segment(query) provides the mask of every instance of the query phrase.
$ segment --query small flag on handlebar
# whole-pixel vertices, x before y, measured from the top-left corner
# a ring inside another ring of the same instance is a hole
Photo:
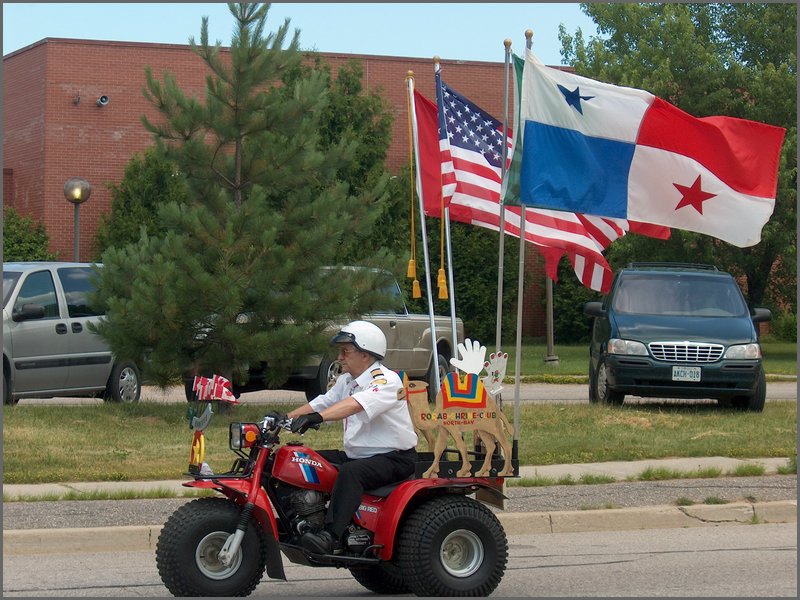
[[[210,378],[199,376],[194,377],[193,390],[195,398],[200,401],[206,401],[217,400],[233,404],[240,404],[232,392],[230,381],[223,377],[215,374]]]

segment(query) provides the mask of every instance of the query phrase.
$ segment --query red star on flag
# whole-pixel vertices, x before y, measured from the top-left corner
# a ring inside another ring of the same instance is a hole
[[[682,198],[674,210],[691,205],[702,215],[703,214],[702,203],[716,195],[702,191],[701,186],[701,177],[699,174],[691,187],[689,187],[676,183],[672,184],[682,193]]]

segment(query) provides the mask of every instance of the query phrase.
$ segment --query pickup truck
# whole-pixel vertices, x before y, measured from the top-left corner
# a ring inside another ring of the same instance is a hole
[[[452,339],[451,317],[434,316],[437,356],[432,361],[432,350],[430,320],[429,314],[410,314],[404,302],[400,286],[395,280],[391,289],[394,299],[391,305],[397,307],[389,311],[362,315],[361,319],[374,323],[383,331],[387,339],[387,352],[382,364],[398,371],[403,371],[412,379],[422,379],[429,383],[429,393],[433,399],[437,391],[433,384],[435,367],[439,369],[440,382],[450,369],[450,359],[453,355],[456,343],[464,341],[464,327],[461,319],[456,319],[457,342]],[[326,391],[328,386],[340,373],[340,365],[328,353],[313,357],[278,388],[305,392],[309,400]],[[263,367],[251,366],[247,384],[233,386],[235,394],[266,389],[263,380]],[[187,401],[192,399],[192,377],[184,379]],[[332,337],[339,328],[334,327],[331,332]]]

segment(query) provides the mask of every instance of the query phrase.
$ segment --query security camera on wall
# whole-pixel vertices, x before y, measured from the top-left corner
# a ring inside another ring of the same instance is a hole
[[[109,103],[109,97],[106,95],[101,95],[96,102],[96,105],[100,107],[105,106]]]

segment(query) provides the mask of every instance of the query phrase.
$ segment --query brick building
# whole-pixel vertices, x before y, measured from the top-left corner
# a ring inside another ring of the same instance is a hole
[[[3,115],[3,203],[44,222],[53,250],[65,261],[73,257],[73,208],[63,196],[64,183],[71,177],[80,176],[92,183],[91,199],[81,206],[81,257],[91,257],[93,237],[102,214],[110,211],[111,197],[108,183],[119,183],[130,157],[152,144],[152,138],[141,123],[142,114],[157,122],[157,113],[141,93],[145,85],[144,67],[148,65],[159,80],[165,70],[175,75],[178,85],[189,94],[203,96],[207,71],[203,61],[185,45],[47,38],[4,56]],[[392,107],[394,127],[387,163],[391,171],[408,163],[407,98],[405,79],[409,69],[415,73],[416,88],[429,98],[435,98],[432,59],[320,53],[335,71],[350,59],[358,59],[363,64],[365,89],[379,89]],[[458,61],[442,59],[441,65],[446,82],[498,118],[503,115],[503,63]],[[528,250],[523,331],[526,336],[544,336],[543,268],[537,252]],[[100,107],[96,100],[105,95],[109,102]]]

